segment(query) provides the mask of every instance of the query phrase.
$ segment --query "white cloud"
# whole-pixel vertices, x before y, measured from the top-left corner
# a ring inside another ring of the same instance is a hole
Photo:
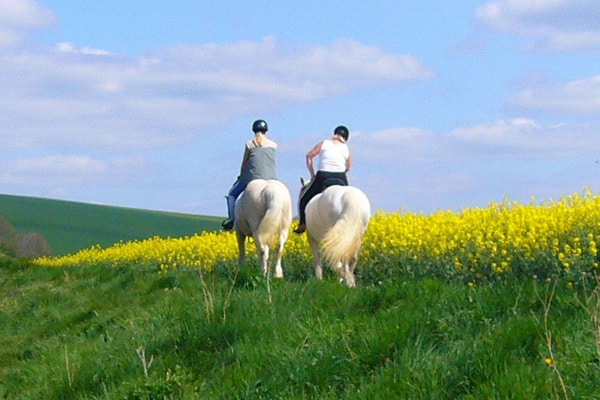
[[[20,44],[24,39],[29,31],[33,29],[37,29],[54,23],[55,17],[51,12],[34,1],[28,0],[3,0],[0,9],[0,48]]]
[[[534,132],[540,128],[536,122],[530,119],[522,118],[507,120],[501,120],[490,123],[466,127],[460,127],[450,132],[450,136],[459,141],[466,143],[483,145],[495,148],[508,146],[513,148],[525,145],[524,139],[532,132]]]
[[[440,153],[444,152],[443,143],[443,138],[431,132],[422,129],[411,127],[398,127],[367,134],[358,133],[352,141],[353,152],[356,153],[357,158],[363,159],[375,164],[387,164],[391,162],[395,164],[410,162],[414,162],[425,161],[440,157]]]
[[[352,150],[358,163],[366,163],[374,168],[380,168],[381,174],[395,173],[413,168],[423,172],[434,166],[478,162],[482,159],[491,160],[521,160],[567,159],[576,155],[596,157],[600,150],[600,146],[595,129],[595,125],[584,125],[562,124],[549,126],[528,118],[507,119],[456,128],[447,133],[435,133],[416,128],[401,127],[370,133],[361,133],[352,140]],[[462,174],[454,174],[464,181]],[[447,174],[453,173],[448,169]]]
[[[96,55],[100,56],[111,55],[111,52],[104,50],[99,49],[91,48],[87,46],[81,47],[77,47],[71,43],[67,42],[61,42],[56,45],[57,50],[61,52],[68,53],[73,53],[87,55]]]
[[[240,116],[273,114],[284,107],[346,94],[365,88],[400,85],[432,77],[432,72],[414,57],[398,54],[344,38],[327,46],[285,46],[268,37],[262,41],[170,47],[134,57],[65,42],[46,49],[0,49],[0,121],[3,131],[0,148],[6,159],[0,179],[3,190],[21,193],[59,193],[83,200],[93,198],[98,201],[109,196],[105,188],[127,180],[137,191],[123,190],[121,201],[140,196],[137,190],[145,190],[145,201],[162,201],[160,191],[166,186],[189,194],[198,189],[189,185],[189,179],[199,179],[204,190],[226,191],[228,183],[219,183],[213,173],[187,171],[207,162],[224,162],[222,154],[231,150],[227,138],[211,136],[216,143],[202,137],[212,135],[216,129]],[[221,205],[223,196],[202,200]],[[207,154],[207,142],[218,155]],[[189,144],[199,147],[195,154]]]
[[[352,141],[352,148],[358,163],[367,163],[372,167],[381,168],[382,173],[392,173],[402,171],[408,168],[414,168],[423,171],[436,165],[450,165],[483,160],[510,160],[521,159],[538,160],[551,158],[564,159],[578,155],[595,156],[600,150],[600,145],[593,125],[584,125],[562,124],[549,126],[529,118],[514,118],[455,128],[448,133],[436,133],[416,128],[400,127],[356,136]]]
[[[555,113],[584,114],[599,115],[600,111],[600,74],[592,77],[561,83],[545,84],[530,88],[525,89],[509,100],[510,105],[526,110],[537,110]]]
[[[427,191],[431,191],[433,197],[451,192],[458,193],[478,185],[488,185],[485,177],[503,176],[510,186],[510,175],[524,176],[539,175],[535,170],[542,164],[545,172],[558,168],[563,163],[579,161],[592,165],[590,160],[597,160],[600,152],[600,143],[597,138],[597,125],[571,124],[547,125],[530,118],[515,118],[459,127],[446,133],[429,131],[408,127],[398,127],[370,133],[357,132],[350,144],[355,158],[352,175],[360,174],[359,183],[375,194],[378,188],[386,187],[386,192],[401,191],[403,195],[390,195],[389,200],[393,201],[407,195],[424,198],[428,197]]]
[[[530,159],[565,158],[596,154],[600,149],[600,145],[592,125],[571,125],[563,124],[552,126],[544,126],[533,119],[521,118],[507,120],[503,120],[466,127],[459,127],[449,133],[449,137],[452,141],[452,145],[459,149],[461,158],[486,157],[502,158],[507,156]]]
[[[386,52],[380,48],[345,39],[337,41],[326,47],[285,47],[269,37],[261,42],[240,42],[228,44],[210,44],[169,48],[142,57],[130,57],[114,54],[104,50],[78,46],[70,43],[59,43],[55,48],[37,53],[26,51],[0,53],[0,119],[8,133],[0,145],[5,148],[44,145],[64,146],[83,145],[121,150],[179,144],[189,139],[192,134],[209,133],[211,128],[236,116],[276,109],[286,104],[325,98],[367,87],[404,83],[430,77],[432,73],[414,57]]]
[[[448,132],[431,132],[415,128],[399,127],[371,133],[362,133],[351,141],[355,161],[350,176],[352,182],[365,190],[379,209],[396,210],[404,207],[408,210],[429,212],[442,208],[460,209],[464,207],[484,205],[492,201],[501,201],[506,196],[515,201],[528,202],[533,195],[543,199],[575,192],[594,183],[597,172],[600,149],[597,133],[598,125],[575,125],[571,124],[549,125],[530,118],[514,118],[464,126]]]
[[[229,94],[234,93],[240,96],[261,96],[266,100],[273,99],[278,102],[286,101],[301,102],[319,99],[365,87],[408,82],[432,77],[433,73],[416,58],[409,55],[389,53],[378,47],[364,45],[357,41],[349,39],[340,39],[327,46],[304,46],[288,47],[278,44],[273,37],[267,37],[261,42],[238,42],[224,45],[210,44],[195,46],[180,46],[167,50],[165,54],[152,56],[156,59],[163,59],[163,68],[178,68],[181,77],[185,77],[199,90],[219,91]]]
[[[107,167],[105,162],[100,160],[94,160],[87,156],[67,156],[53,155],[39,158],[24,158],[6,162],[2,176],[0,176],[0,183],[7,185],[20,184],[44,186],[50,185],[53,186],[59,186],[67,184],[80,184],[85,182],[92,183],[99,180],[94,178],[105,173]]]
[[[544,49],[555,51],[600,51],[600,9],[597,0],[498,0],[486,4],[477,9],[476,16],[479,20],[493,28],[505,32],[509,32],[532,37],[537,41],[535,46]]]
[[[43,170],[52,171],[59,173],[71,173],[75,172],[96,173],[101,173],[106,169],[102,161],[93,160],[87,156],[49,156],[37,159],[22,159],[17,161],[13,164],[13,168],[25,173],[33,171]]]
[[[0,185],[32,185],[44,187],[58,187],[68,185],[93,184],[101,182],[105,184],[111,184],[124,175],[134,175],[140,172],[146,166],[144,161],[140,157],[103,159],[99,158],[93,158],[87,155],[59,155],[55,154],[34,158],[22,158],[6,161],[3,165],[3,171],[0,177]]]

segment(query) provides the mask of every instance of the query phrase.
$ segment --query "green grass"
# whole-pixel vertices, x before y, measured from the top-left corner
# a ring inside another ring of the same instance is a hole
[[[153,211],[38,198],[21,196],[0,195],[0,214],[20,232],[38,232],[44,237],[51,249],[53,255],[61,255],[70,253],[99,244],[105,248],[118,242],[149,238],[154,236],[171,237],[189,236],[204,231],[213,231],[220,228],[221,218],[215,217]]]
[[[132,268],[77,268],[55,269],[32,268],[19,263],[0,267],[0,399],[360,399],[466,399],[599,398],[600,370],[588,298],[582,289],[550,284],[543,282],[502,282],[474,287],[431,279],[393,279],[384,283],[349,289],[330,278],[322,282],[310,278],[311,268],[293,280],[266,282],[256,271],[256,262],[238,274],[234,265],[222,265],[214,273],[203,276],[204,286],[197,271],[170,271],[166,273]],[[547,318],[557,370],[545,363],[549,353],[544,322],[546,305],[549,310]]]

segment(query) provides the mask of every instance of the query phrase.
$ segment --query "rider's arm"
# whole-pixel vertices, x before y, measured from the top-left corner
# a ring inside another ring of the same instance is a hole
[[[242,175],[245,171],[247,169],[247,165],[249,157],[249,150],[246,146],[245,149],[241,165],[240,170],[240,175]]]
[[[313,162],[313,158],[319,154],[321,150],[322,144],[324,142],[320,142],[316,145],[307,153],[306,158],[306,165],[308,170],[310,174],[311,180],[314,179],[315,175],[316,175],[314,169]]]
[[[345,172],[348,172],[350,170],[352,163],[352,158],[351,153],[349,150],[348,157],[346,160],[346,168]]]

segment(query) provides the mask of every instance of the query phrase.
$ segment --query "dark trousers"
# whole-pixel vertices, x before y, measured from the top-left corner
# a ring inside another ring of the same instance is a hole
[[[318,171],[314,179],[309,184],[302,188],[298,205],[299,217],[299,224],[305,224],[305,208],[309,201],[316,195],[324,191],[328,186],[338,185],[347,186],[348,184],[347,176],[345,172],[332,172]]]

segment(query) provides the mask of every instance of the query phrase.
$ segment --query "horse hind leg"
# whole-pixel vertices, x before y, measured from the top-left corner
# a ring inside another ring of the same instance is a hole
[[[350,264],[346,264],[345,267],[345,276],[344,280],[347,286],[351,288],[356,287],[355,277],[353,271],[354,268],[349,265]]]
[[[238,264],[241,266],[245,264],[245,255],[246,257],[245,250],[245,243],[246,237],[238,232],[237,231],[236,237],[237,235],[238,253]]]
[[[356,257],[353,257],[349,260],[343,260],[336,262],[332,264],[332,268],[336,274],[341,283],[345,283],[349,287],[355,287],[356,285],[354,271],[357,261]]]
[[[268,276],[269,270],[268,260],[269,258],[269,248],[268,244],[261,244],[257,243],[257,248],[259,255],[259,259],[260,257],[262,271],[264,276]]]
[[[347,267],[345,263],[341,261],[338,261],[333,263],[332,264],[331,266],[334,271],[340,282],[346,282],[347,284],[347,275],[346,270],[347,272]]]
[[[313,265],[315,273],[315,277],[319,280],[323,279],[322,271],[321,256],[319,245],[320,244],[311,238],[309,238],[309,243],[313,257]]]
[[[354,273],[354,271],[358,261],[358,256],[356,255],[352,257],[351,258],[347,264],[345,264],[345,281],[347,286],[350,287],[356,287],[356,283]]]
[[[319,252],[317,250],[316,256],[314,256],[314,260],[313,265],[315,273],[315,277],[319,280],[323,280],[323,275],[321,259]]]
[[[275,271],[275,278],[282,279],[284,276],[282,266],[282,258],[284,245],[287,239],[287,233],[286,235],[282,234],[279,239],[279,241],[276,254]]]

